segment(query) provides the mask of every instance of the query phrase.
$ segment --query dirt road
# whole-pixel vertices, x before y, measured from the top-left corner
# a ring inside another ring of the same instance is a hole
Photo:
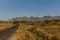
[[[10,36],[11,38],[14,32],[15,34],[16,29],[17,31],[18,25],[17,25],[15,26],[14,26],[10,28],[4,30],[0,30],[0,40],[9,40]]]

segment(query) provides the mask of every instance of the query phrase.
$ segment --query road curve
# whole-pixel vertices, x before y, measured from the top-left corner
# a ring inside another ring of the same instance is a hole
[[[0,40],[9,40],[9,39],[13,34],[13,32],[14,34],[17,29],[19,25],[15,25],[17,26],[14,26],[10,28],[4,30],[0,30]]]

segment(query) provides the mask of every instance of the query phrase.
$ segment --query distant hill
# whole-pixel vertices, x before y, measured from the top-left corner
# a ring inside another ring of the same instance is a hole
[[[32,17],[27,18],[29,17],[18,17],[9,19],[9,21],[19,20],[20,21],[26,21],[24,20],[29,21],[35,21],[46,20],[51,20],[56,19],[60,20],[60,16],[48,16],[40,17],[36,17],[30,16]]]

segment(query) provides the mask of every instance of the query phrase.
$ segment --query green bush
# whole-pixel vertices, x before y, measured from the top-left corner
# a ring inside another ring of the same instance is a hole
[[[20,22],[15,20],[14,19],[13,24],[18,24]]]
[[[49,20],[44,20],[46,21],[43,23],[47,24],[51,22]]]

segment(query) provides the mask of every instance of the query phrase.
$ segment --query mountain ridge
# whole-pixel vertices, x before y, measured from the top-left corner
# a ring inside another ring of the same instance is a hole
[[[30,16],[32,17],[17,17],[9,19],[8,21],[12,21],[16,20],[19,21],[17,20],[22,21],[36,21],[47,20],[51,20],[55,19],[60,20],[60,16],[46,16],[40,17],[36,17]]]

